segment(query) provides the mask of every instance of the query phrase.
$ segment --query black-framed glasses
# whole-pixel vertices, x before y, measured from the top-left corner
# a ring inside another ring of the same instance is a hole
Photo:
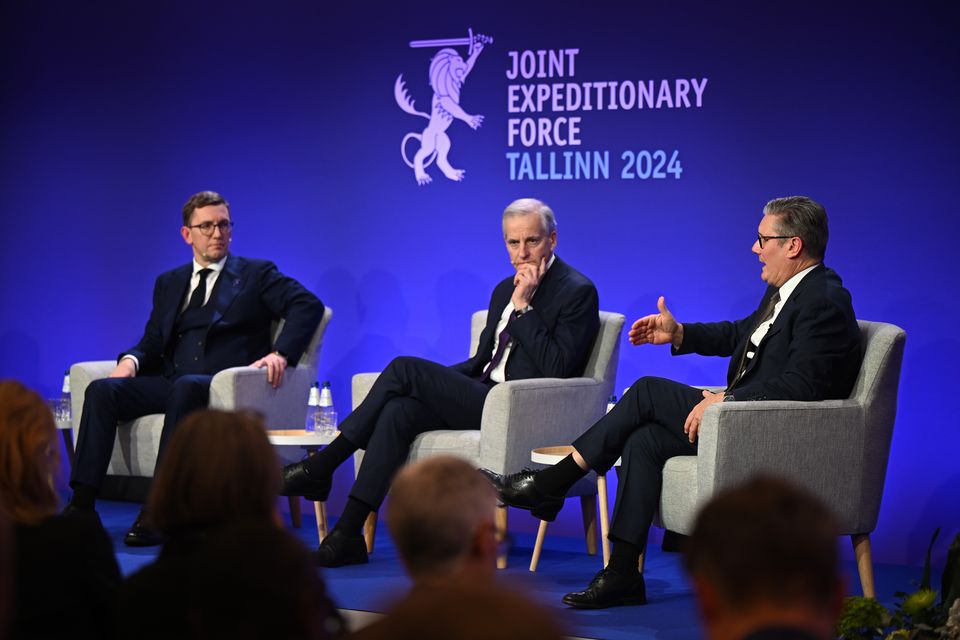
[[[766,241],[777,239],[787,239],[796,237],[792,235],[788,236],[766,236],[758,233],[757,238],[760,248],[762,249]]]
[[[184,225],[190,229],[198,229],[204,236],[212,236],[215,228],[221,232],[221,235],[225,235],[230,232],[234,224],[233,222],[224,220],[217,223],[209,221],[194,225]]]

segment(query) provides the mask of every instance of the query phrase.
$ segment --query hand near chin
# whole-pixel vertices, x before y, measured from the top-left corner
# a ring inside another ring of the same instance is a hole
[[[525,263],[518,266],[514,279],[515,288],[511,299],[516,309],[523,309],[530,305],[533,296],[543,277],[546,272],[546,258],[543,258],[537,265]]]

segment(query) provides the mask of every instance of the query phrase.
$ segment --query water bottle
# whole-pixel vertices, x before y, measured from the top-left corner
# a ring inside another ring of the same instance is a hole
[[[311,387],[309,392],[306,419],[305,422],[305,431],[310,432],[316,431],[319,425],[321,416],[320,407],[320,397],[319,382],[314,382]]]
[[[71,425],[72,414],[71,397],[71,391],[69,370],[65,370],[62,385],[59,410],[55,416],[58,426],[67,426]]]
[[[617,398],[615,394],[609,397],[606,408],[606,412],[609,413],[613,409],[617,402]]]
[[[331,435],[336,432],[338,427],[337,414],[333,404],[332,395],[329,381],[324,381],[319,400],[319,411],[320,415],[319,422],[319,429],[322,434],[327,435]]]

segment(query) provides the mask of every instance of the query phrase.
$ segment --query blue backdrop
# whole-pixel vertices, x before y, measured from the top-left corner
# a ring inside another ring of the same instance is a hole
[[[0,373],[55,395],[62,371],[74,361],[109,358],[136,341],[148,313],[153,278],[191,255],[178,236],[180,205],[195,190],[220,190],[232,203],[236,254],[270,258],[321,296],[336,311],[321,358],[321,376],[331,380],[340,412],[348,410],[350,375],[382,368],[394,355],[406,353],[453,363],[467,356],[469,313],[486,305],[493,284],[510,272],[499,228],[500,211],[514,197],[536,196],[553,205],[559,219],[559,254],[597,282],[602,307],[635,318],[651,312],[660,293],[681,321],[738,318],[753,310],[764,288],[751,248],[763,204],[772,197],[802,193],[822,201],[831,216],[832,235],[826,261],[844,277],[859,317],[896,323],[908,331],[898,417],[874,552],[879,561],[919,562],[933,528],[960,531],[960,437],[952,408],[960,350],[951,323],[960,313],[948,283],[957,279],[951,199],[957,179],[958,12],[953,2],[896,3],[642,2],[487,2],[472,8],[433,2],[378,4],[306,2],[24,2],[5,2],[0,20],[2,250],[0,254]],[[460,87],[446,85],[467,116],[485,117],[476,131],[462,119],[449,126],[449,163],[465,173],[461,182],[445,178],[436,161],[423,170],[433,181],[420,186],[408,164],[420,146],[416,136],[428,121],[403,110],[399,76],[415,111],[431,112],[430,61],[445,45],[412,40],[449,40],[451,70],[470,57],[469,30],[489,38]],[[623,344],[618,389],[649,373],[695,383],[721,383],[726,362]],[[338,481],[334,510],[348,485],[344,474]]]

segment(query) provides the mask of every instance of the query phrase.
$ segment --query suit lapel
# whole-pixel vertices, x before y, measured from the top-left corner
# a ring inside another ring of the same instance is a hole
[[[229,255],[211,296],[215,302],[211,321],[211,326],[221,319],[244,286],[244,276],[239,259]]]
[[[161,323],[161,335],[165,345],[173,331],[173,326],[188,291],[193,270],[192,262],[172,272],[171,283],[167,291],[166,298],[163,302],[164,313]]]

